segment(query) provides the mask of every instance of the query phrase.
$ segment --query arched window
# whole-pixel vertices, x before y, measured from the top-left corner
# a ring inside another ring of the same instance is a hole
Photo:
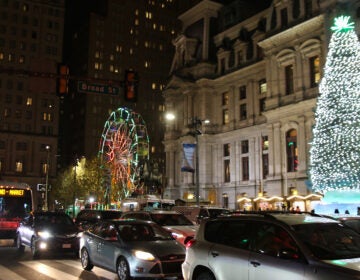
[[[287,164],[287,172],[296,172],[298,169],[298,157],[297,138],[297,131],[294,129],[290,129],[286,134],[286,144]]]

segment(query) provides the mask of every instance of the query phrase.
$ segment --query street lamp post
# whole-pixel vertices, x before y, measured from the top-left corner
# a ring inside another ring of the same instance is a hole
[[[48,144],[45,148],[47,152],[46,172],[45,192],[45,201],[44,210],[47,211],[48,211],[48,182],[49,178],[50,156],[50,147]]]
[[[198,117],[194,117],[192,120],[192,128],[195,130],[191,133],[194,135],[196,143],[195,158],[195,179],[196,189],[195,193],[196,199],[196,205],[200,207],[200,191],[199,172],[199,137],[202,133],[201,129],[203,120],[199,119]],[[209,120],[204,120],[204,123],[209,123]]]

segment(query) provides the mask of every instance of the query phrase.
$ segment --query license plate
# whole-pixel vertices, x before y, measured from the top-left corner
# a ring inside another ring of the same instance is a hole
[[[62,248],[71,248],[71,244],[62,244]]]

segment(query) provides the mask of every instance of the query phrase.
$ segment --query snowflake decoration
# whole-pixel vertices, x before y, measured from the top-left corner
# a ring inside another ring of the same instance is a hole
[[[342,16],[335,18],[335,25],[331,27],[331,31],[332,29],[335,33],[336,32],[346,31],[354,29],[354,22],[349,22],[350,18],[350,16]]]

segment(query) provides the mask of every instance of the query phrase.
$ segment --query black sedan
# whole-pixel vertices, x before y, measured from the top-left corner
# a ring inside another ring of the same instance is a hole
[[[68,214],[57,212],[36,212],[28,215],[22,220],[17,230],[16,244],[19,251],[23,252],[26,246],[30,248],[34,258],[38,257],[41,253],[48,252],[70,252],[78,256],[79,248],[79,238],[80,234],[78,229]]]
[[[172,237],[170,233],[153,222],[137,220],[113,220],[109,221],[100,221],[84,232],[80,240],[80,254],[82,267],[86,270],[91,270],[94,265],[118,274],[119,280],[127,280],[138,277],[145,278],[161,278],[182,279],[181,265],[185,258],[185,248]]]

